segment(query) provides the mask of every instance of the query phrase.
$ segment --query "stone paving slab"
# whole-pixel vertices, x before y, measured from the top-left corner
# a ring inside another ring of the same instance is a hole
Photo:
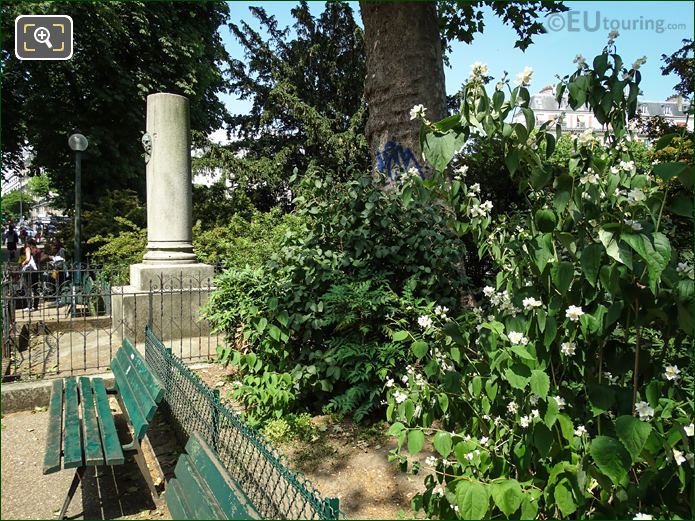
[[[74,471],[70,469],[47,475],[42,474],[43,457],[48,423],[48,412],[22,412],[6,415],[2,418],[1,451],[1,498],[0,519],[56,519],[72,479]],[[112,467],[93,467],[89,467],[83,482],[72,501],[67,513],[68,519],[168,519],[164,508],[157,508],[150,495],[146,484],[133,460],[127,460],[125,465]],[[120,430],[124,427],[121,421]]]

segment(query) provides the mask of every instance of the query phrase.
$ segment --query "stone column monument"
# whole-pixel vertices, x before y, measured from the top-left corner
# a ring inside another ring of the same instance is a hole
[[[158,93],[147,96],[146,133],[143,137],[146,163],[148,244],[143,263],[130,265],[130,285],[115,289],[112,293],[122,293],[114,296],[112,320],[118,336],[140,341],[144,335],[144,327],[150,317],[157,330],[164,338],[189,337],[207,333],[207,328],[200,328],[199,306],[206,304],[214,272],[213,266],[196,262],[192,244],[192,187],[189,101],[186,97],[167,93]]]

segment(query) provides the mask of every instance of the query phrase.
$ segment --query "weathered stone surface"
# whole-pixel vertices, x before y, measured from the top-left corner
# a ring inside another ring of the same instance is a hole
[[[134,264],[130,266],[130,286],[138,290],[148,291],[152,289],[157,290],[167,290],[184,288],[208,288],[213,286],[214,267],[210,265],[199,263],[178,264],[174,266],[166,264],[144,264]]]
[[[146,127],[151,143],[151,150],[146,169],[147,181],[147,199],[148,251],[144,258],[145,263],[170,264],[195,262],[192,244],[192,188],[190,148],[191,144],[190,131],[189,101],[186,97],[167,93],[150,94],[147,99],[147,120]]]

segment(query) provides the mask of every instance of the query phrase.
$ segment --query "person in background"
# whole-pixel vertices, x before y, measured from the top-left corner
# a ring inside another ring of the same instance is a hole
[[[22,270],[26,275],[26,287],[30,288],[31,296],[30,305],[24,310],[33,311],[38,310],[40,294],[40,284],[39,269],[47,261],[53,258],[46,254],[39,248],[34,239],[28,239],[25,246],[25,258],[22,266]]]
[[[10,223],[8,229],[5,233],[3,237],[3,241],[5,241],[7,245],[9,261],[12,262],[15,260],[17,249],[17,243],[19,238],[13,223]]]

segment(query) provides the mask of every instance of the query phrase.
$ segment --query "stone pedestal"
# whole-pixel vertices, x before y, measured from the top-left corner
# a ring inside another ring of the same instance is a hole
[[[160,93],[147,96],[147,134],[142,138],[146,153],[148,245],[142,264],[130,265],[130,284],[114,291],[112,318],[113,326],[119,341],[124,337],[139,341],[143,338],[145,325],[150,321],[165,339],[205,336],[209,334],[207,323],[200,321],[200,307],[206,305],[213,286],[214,267],[196,262],[192,244],[192,192],[189,103],[187,98],[173,94]]]

